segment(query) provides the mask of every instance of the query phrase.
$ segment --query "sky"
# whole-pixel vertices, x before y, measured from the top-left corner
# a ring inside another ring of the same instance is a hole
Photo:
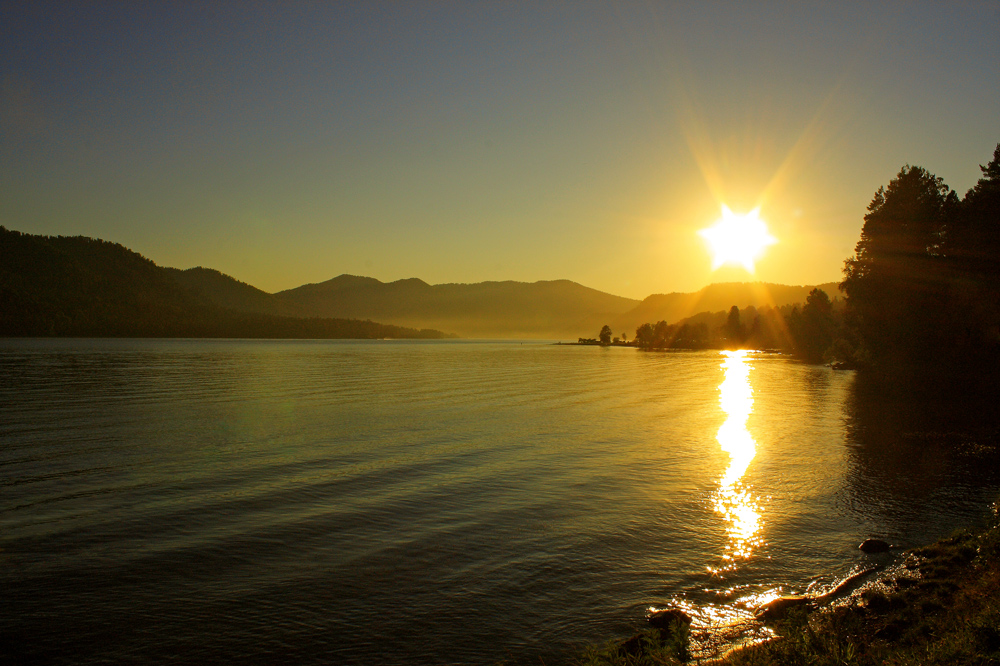
[[[712,282],[758,280],[789,285],[839,281],[844,259],[853,252],[871,196],[906,164],[922,165],[960,193],[974,185],[1000,138],[1000,2],[984,2],[345,2],[17,2],[0,0],[0,225],[26,233],[99,237],[120,243],[165,266],[210,266],[272,293],[346,273],[390,280],[417,277],[431,283],[565,279],[627,297],[698,289]],[[738,215],[756,209],[776,239],[750,273],[743,267],[714,268],[701,230],[720,218],[722,204]]]

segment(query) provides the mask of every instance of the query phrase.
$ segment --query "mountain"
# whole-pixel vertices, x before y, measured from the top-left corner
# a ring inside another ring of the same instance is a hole
[[[301,316],[340,317],[390,321],[397,325],[453,331],[464,337],[576,339],[595,336],[604,324],[610,324],[615,333],[626,332],[630,338],[640,324],[665,320],[671,324],[698,313],[728,310],[733,304],[741,308],[804,303],[812,286],[792,286],[764,283],[717,283],[693,293],[655,294],[641,301],[612,295],[566,280],[526,283],[513,281],[431,285],[415,277],[387,283],[368,277],[342,275],[321,283],[309,284],[270,295],[215,271],[192,269],[182,272],[185,283],[216,304],[239,310]],[[837,282],[818,285],[833,298],[838,297]]]
[[[117,244],[83,237],[48,237],[23,234],[0,227],[0,331],[6,335],[59,335],[92,336],[109,334],[138,335],[145,331],[164,334],[170,326],[184,326],[189,318],[205,318],[209,303],[180,286],[151,261]]]
[[[612,320],[611,327],[616,331],[632,332],[643,323],[653,323],[663,320],[674,323],[701,312],[715,312],[729,310],[734,304],[741,309],[748,307],[780,306],[805,302],[807,295],[816,286],[793,286],[765,283],[715,283],[696,292],[659,294],[649,296],[633,309]],[[838,282],[816,285],[833,299],[839,297]]]
[[[197,267],[184,270],[173,268],[163,268],[173,280],[212,304],[241,312],[290,316],[297,316],[301,314],[283,303],[273,295],[234,278],[214,269]]]
[[[247,306],[258,305],[274,297],[214,271],[195,269],[191,272],[162,268],[143,256],[115,243],[83,237],[52,237],[24,234],[0,227],[0,336],[171,337],[378,338],[383,337],[445,337],[440,331],[420,331],[366,321],[325,318],[302,318],[257,313],[222,307],[209,296],[240,302]]]
[[[368,277],[341,275],[330,280],[271,294],[212,269],[199,267],[183,270],[162,267],[118,244],[87,238],[33,236],[0,228],[0,335],[307,337],[440,337],[442,329],[465,337],[574,339],[595,336],[604,324],[631,337],[638,326],[663,320],[673,324],[696,313],[726,311],[732,306],[776,306],[804,302],[812,287],[754,283],[716,283],[694,293],[655,294],[641,301],[601,292],[568,280],[527,283],[514,281],[430,285],[416,277],[387,283]],[[820,285],[832,298],[838,295],[836,282]]]
[[[442,328],[466,337],[541,338],[574,338],[600,328],[607,321],[637,306],[639,301],[604,293],[567,280],[545,281],[526,283],[513,281],[431,285],[414,278],[385,283],[372,278],[342,275],[322,283],[306,285],[275,294],[279,302],[290,311],[316,316],[371,318],[407,326]]]

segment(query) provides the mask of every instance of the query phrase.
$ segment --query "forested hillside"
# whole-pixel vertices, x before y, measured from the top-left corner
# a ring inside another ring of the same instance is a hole
[[[301,318],[250,313],[220,307],[176,277],[179,271],[164,268],[118,244],[84,237],[50,237],[25,234],[0,227],[0,336],[151,337],[233,337],[318,338],[445,337],[440,331],[410,329],[367,321],[325,318]],[[218,274],[216,281],[226,285],[231,278]]]

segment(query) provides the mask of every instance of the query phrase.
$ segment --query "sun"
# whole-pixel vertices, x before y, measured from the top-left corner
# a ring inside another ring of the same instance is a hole
[[[750,274],[755,271],[755,261],[768,246],[778,242],[768,231],[765,223],[759,219],[759,207],[743,215],[735,215],[726,205],[722,205],[722,218],[718,220],[714,226],[702,230],[698,233],[709,242],[713,255],[713,271],[726,264],[742,265]]]

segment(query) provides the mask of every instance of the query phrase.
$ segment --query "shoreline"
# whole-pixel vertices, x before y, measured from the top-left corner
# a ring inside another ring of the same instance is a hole
[[[659,346],[642,346],[634,342],[624,342],[604,344],[596,340],[582,338],[576,342],[568,342],[558,341],[551,344],[558,346],[584,346],[607,347],[622,347],[638,349],[644,351],[744,351],[762,354],[793,355],[792,350],[771,348],[755,348],[711,345],[689,346],[681,345]],[[816,365],[824,365],[838,369],[857,369],[844,363],[836,364],[816,363]]]
[[[801,602],[784,604],[765,603],[759,606],[755,617],[710,627],[699,626],[681,609],[668,609],[650,614],[650,627],[626,640],[613,641],[600,648],[591,647],[577,663],[589,666],[617,666],[666,665],[690,663],[718,666],[763,666],[804,663],[869,665],[884,664],[1000,664],[1000,500],[991,504],[985,524],[964,528],[929,545],[875,555],[871,568],[849,575],[830,591],[818,596],[787,597]],[[671,619],[668,624],[657,620],[658,614]]]

